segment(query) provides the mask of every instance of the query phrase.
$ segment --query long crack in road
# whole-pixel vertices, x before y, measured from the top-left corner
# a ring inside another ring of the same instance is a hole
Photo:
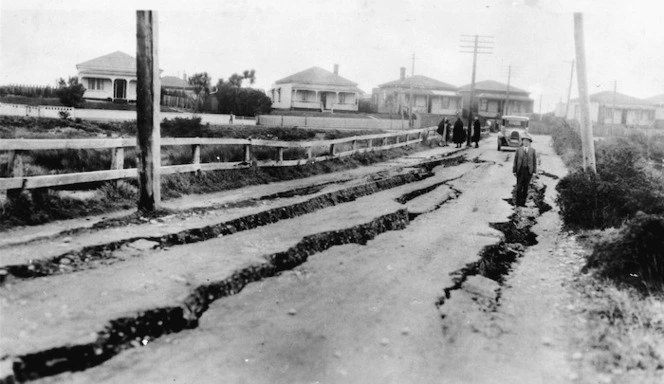
[[[492,305],[498,305],[501,280],[534,237],[529,231],[539,213],[548,210],[543,200],[546,187],[534,185],[530,213],[517,215],[509,203],[513,184],[509,155],[482,148],[471,151],[474,161],[436,160],[374,180],[370,178],[328,191],[328,186],[275,193],[270,198],[281,202],[267,211],[248,206],[231,218],[221,215],[211,222],[202,221],[196,226],[165,228],[155,235],[117,239],[49,255],[41,260],[36,273],[19,273],[33,263],[4,265],[9,275],[2,288],[3,331],[0,340],[4,365],[11,363],[13,377],[19,381],[39,379],[43,382],[183,382],[309,383],[313,382],[376,383],[437,382],[473,351],[461,350],[449,335],[461,318],[448,301],[462,285],[481,277],[497,285]],[[139,239],[151,241],[150,246],[117,253]],[[49,269],[43,266],[61,264],[64,257],[77,261],[76,266]]]

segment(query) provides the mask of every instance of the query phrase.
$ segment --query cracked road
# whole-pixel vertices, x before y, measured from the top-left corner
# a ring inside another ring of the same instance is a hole
[[[487,313],[495,313],[499,296],[506,297],[505,286],[493,297],[463,296],[472,290],[449,290],[463,283],[455,274],[479,260],[484,248],[502,242],[506,236],[489,224],[509,221],[515,210],[508,202],[514,182],[511,172],[512,153],[495,151],[490,137],[479,149],[468,149],[443,161],[439,156],[450,149],[436,149],[422,159],[403,160],[371,169],[307,181],[321,187],[302,189],[306,181],[277,190],[275,186],[255,188],[242,197],[206,196],[207,210],[187,213],[192,197],[181,206],[181,212],[156,223],[81,230],[53,236],[2,246],[2,267],[9,272],[1,290],[2,330],[0,341],[4,377],[48,383],[207,383],[450,383],[519,382],[518,377],[528,377],[531,382],[565,382],[568,372],[562,340],[542,355],[540,376],[511,369],[502,382],[489,372],[482,374],[483,361],[494,361],[505,352],[488,341],[502,336]],[[549,147],[547,137],[535,137],[542,169],[554,174],[564,169]],[[538,233],[540,243],[555,247],[556,221],[547,218],[547,232]],[[34,264],[35,254],[42,254],[44,275],[19,272]],[[537,332],[531,343],[521,342],[523,349],[542,344]],[[242,200],[250,203],[227,207],[222,204]],[[559,327],[562,321],[557,317],[546,326]],[[547,178],[549,194],[555,184]],[[467,161],[449,160],[463,155]],[[304,192],[279,194],[290,189]],[[494,302],[482,307],[484,299]]]

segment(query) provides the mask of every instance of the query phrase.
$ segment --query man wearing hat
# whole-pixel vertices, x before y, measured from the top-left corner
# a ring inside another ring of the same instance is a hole
[[[517,149],[514,159],[513,172],[517,179],[516,192],[516,205],[521,207],[525,206],[529,184],[532,176],[536,171],[537,163],[536,152],[534,148],[530,147],[533,138],[527,133],[521,137],[522,146]]]

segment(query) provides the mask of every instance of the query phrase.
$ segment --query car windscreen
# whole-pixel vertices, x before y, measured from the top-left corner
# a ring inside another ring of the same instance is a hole
[[[528,121],[520,120],[506,120],[508,119],[504,120],[504,124],[506,127],[523,128],[527,128],[528,126]]]

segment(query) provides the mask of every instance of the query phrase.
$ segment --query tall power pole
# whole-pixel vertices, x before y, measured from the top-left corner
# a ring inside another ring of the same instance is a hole
[[[613,98],[612,113],[612,125],[615,125],[615,118],[616,100],[617,82],[617,80],[614,80]]]
[[[160,77],[158,59],[158,29],[156,12],[138,10],[136,14],[137,35],[137,117],[138,173],[139,194],[138,209],[145,212],[158,210],[161,202],[160,187],[160,121],[159,117],[160,107]]]
[[[413,129],[413,83],[414,79],[411,78],[410,90],[409,103],[409,129]],[[412,64],[411,77],[414,77],[415,54],[416,53],[413,53],[412,56]]]
[[[583,165],[584,169],[588,169],[596,173],[596,169],[594,145],[592,127],[589,111],[589,96],[587,86],[586,66],[585,57],[584,33],[583,28],[583,13],[574,13],[574,29],[577,69],[577,75],[581,113],[580,119],[581,127],[581,134],[583,154]]]
[[[511,80],[513,76],[514,78],[517,73],[518,75],[518,69],[511,65],[508,65],[507,72],[507,82],[506,95],[503,106],[502,110],[502,114],[504,115],[508,115],[509,114],[509,110],[508,108],[509,104],[509,100],[511,85]]]
[[[567,119],[568,114],[569,110],[570,101],[574,72],[575,60],[572,60],[571,65],[571,70],[569,86],[568,91],[566,107],[565,114],[564,118]]]
[[[473,59],[472,76],[468,111],[469,109],[468,123],[467,146],[470,146],[473,119],[474,97],[475,88],[476,70],[477,54],[491,54],[493,47],[493,36],[483,36],[475,34],[476,35],[461,35],[460,40],[461,53],[473,53]]]
[[[541,121],[542,115],[542,100],[543,96],[540,92],[539,109],[539,115]]]

